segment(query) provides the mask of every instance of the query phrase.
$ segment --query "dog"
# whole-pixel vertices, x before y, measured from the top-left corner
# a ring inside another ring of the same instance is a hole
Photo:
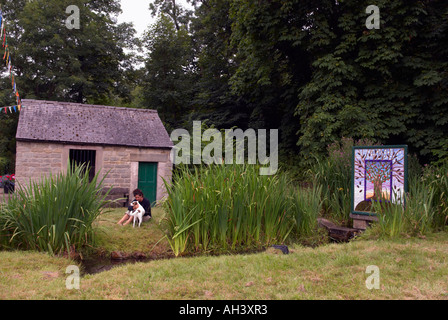
[[[133,220],[133,226],[135,229],[136,220],[138,220],[138,226],[139,228],[143,220],[143,216],[145,213],[145,211],[138,201],[134,201],[130,203],[132,204],[133,210],[128,214],[134,217]]]

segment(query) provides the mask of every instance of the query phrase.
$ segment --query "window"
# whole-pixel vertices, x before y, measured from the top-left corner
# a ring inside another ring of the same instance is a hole
[[[95,167],[96,151],[94,150],[71,149],[70,149],[69,153],[69,157],[72,168],[75,165],[81,166],[79,165],[85,164],[85,166],[84,170],[88,169],[89,171],[89,181],[91,182],[93,179],[95,175]]]

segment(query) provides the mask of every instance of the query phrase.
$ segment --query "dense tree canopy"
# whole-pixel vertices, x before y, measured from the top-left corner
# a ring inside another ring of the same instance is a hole
[[[183,102],[185,119],[209,118],[218,127],[229,127],[233,124],[243,128],[278,128],[280,132],[280,145],[284,154],[300,154],[300,162],[309,163],[315,155],[322,155],[328,145],[344,137],[365,138],[385,144],[409,144],[411,152],[417,152],[425,162],[448,156],[447,53],[447,4],[442,1],[428,1],[380,0],[375,3],[380,10],[380,29],[368,29],[365,23],[371,13],[365,11],[372,2],[349,0],[342,1],[326,0],[303,1],[295,0],[253,1],[249,0],[191,1],[196,7],[189,32],[195,51],[194,64],[196,75],[191,86],[196,99]],[[157,1],[161,9],[172,11],[174,1]]]
[[[441,150],[439,143],[445,139],[448,132],[447,50],[447,6],[441,1],[376,1],[381,10],[381,28],[369,30],[364,27],[367,14],[362,9],[369,5],[371,1],[342,1],[337,5],[332,1],[318,1],[318,6],[313,11],[313,21],[309,31],[307,46],[312,60],[313,73],[310,81],[299,90],[300,102],[297,107],[297,115],[301,118],[302,127],[299,133],[299,144],[304,151],[317,152],[343,135],[358,138],[370,138],[383,143],[408,143],[413,151],[420,151],[421,155],[431,158],[431,150],[436,153]]]
[[[124,48],[131,46],[134,40],[134,31],[130,25],[116,23],[116,17],[121,10],[118,0],[78,0],[74,1],[46,0],[25,1],[8,1],[2,6],[5,16],[8,39],[18,81],[23,93],[23,97],[53,100],[73,101],[83,103],[113,103],[120,98],[126,98],[130,91],[125,75],[127,70],[132,68],[132,58],[124,52]],[[66,12],[66,8],[71,5],[79,7],[80,29],[68,29],[65,20],[70,16]]]
[[[185,26],[180,26],[178,30],[172,18],[166,14],[162,13],[159,19],[145,35],[144,43],[147,47],[149,51],[149,56],[146,62],[146,67],[144,76],[142,82],[143,105],[159,111],[161,118],[164,122],[168,130],[174,129],[182,124],[182,118],[190,107],[193,94],[192,88],[194,75],[194,57],[192,47],[191,38],[186,30]]]
[[[36,0],[32,1],[18,0],[1,2],[10,54],[12,58],[13,72],[21,98],[29,98],[86,103],[111,104],[124,103],[130,99],[132,77],[128,76],[133,68],[133,57],[125,53],[124,48],[130,48],[135,44],[134,31],[130,24],[117,24],[116,17],[121,10],[118,0],[66,0]],[[14,141],[16,121],[9,117],[1,116],[2,131],[8,130],[7,143],[0,142],[1,158],[9,159],[8,169],[12,170],[14,148],[10,145]],[[2,107],[16,104],[11,90],[9,75],[2,79],[0,98]],[[80,29],[68,29],[65,22],[70,15],[65,12],[70,4],[79,7]]]
[[[119,0],[34,0],[2,0],[2,9],[8,22],[7,28],[16,79],[23,98],[32,98],[96,103],[157,109],[169,131],[178,127],[190,128],[192,120],[209,120],[208,124],[221,128],[250,128],[279,129],[281,154],[287,159],[295,156],[303,165],[310,164],[313,155],[323,155],[328,145],[344,137],[365,138],[384,144],[408,144],[411,152],[417,153],[424,162],[448,157],[448,6],[445,0],[379,0],[373,1],[337,0],[189,0],[191,8],[184,8],[175,0],[154,0],[148,8],[148,20],[152,16],[157,18],[142,38],[137,39],[131,25],[117,23],[116,16],[120,10]],[[13,154],[14,116],[2,115],[0,133],[11,138],[0,140],[0,157]],[[80,8],[81,30],[70,30],[65,27],[67,5],[76,5]],[[366,22],[370,14],[365,8],[374,3],[380,10],[379,30],[367,28]],[[10,105],[12,101],[9,78],[1,78],[0,100],[3,105]],[[133,51],[141,42],[144,49],[144,65],[137,65]]]

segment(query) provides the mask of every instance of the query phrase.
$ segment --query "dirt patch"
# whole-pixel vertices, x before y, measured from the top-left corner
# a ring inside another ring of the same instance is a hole
[[[47,279],[51,279],[58,278],[59,276],[59,272],[42,272],[43,277]]]

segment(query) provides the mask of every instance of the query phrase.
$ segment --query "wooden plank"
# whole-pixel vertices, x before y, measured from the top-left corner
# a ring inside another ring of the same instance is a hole
[[[322,227],[326,228],[328,230],[330,238],[331,238],[337,241],[348,241],[359,233],[360,231],[359,229],[344,227],[335,225],[334,223],[326,219],[322,218],[318,218],[318,224]]]

